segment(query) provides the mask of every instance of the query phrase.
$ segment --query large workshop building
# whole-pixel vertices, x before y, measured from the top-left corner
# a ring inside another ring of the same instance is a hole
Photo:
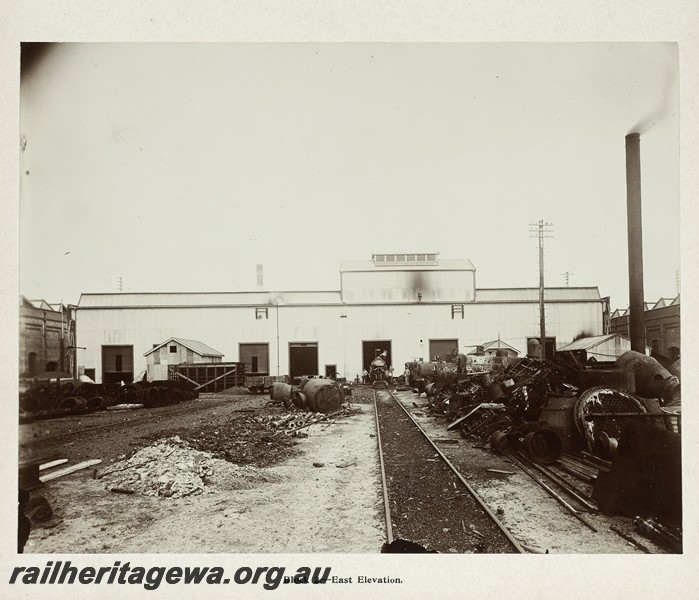
[[[224,362],[245,362],[247,371],[276,375],[330,374],[337,372],[349,379],[361,374],[379,349],[387,351],[389,361],[399,374],[408,360],[443,358],[456,349],[465,355],[479,345],[497,339],[525,354],[530,340],[540,338],[539,293],[538,288],[477,289],[474,265],[468,260],[444,260],[436,253],[418,254],[374,254],[370,260],[342,262],[339,291],[262,291],[202,293],[114,293],[82,294],[76,313],[77,368],[101,382],[130,379],[146,369],[146,354],[164,340],[173,337],[199,341],[224,353]],[[600,297],[597,287],[545,288],[547,352],[571,342],[576,337],[606,334],[609,300]]]

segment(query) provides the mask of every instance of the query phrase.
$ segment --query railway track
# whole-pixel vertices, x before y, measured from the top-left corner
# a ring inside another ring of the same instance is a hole
[[[526,551],[489,508],[478,494],[390,391],[376,389],[374,393],[374,401],[388,543],[398,540],[409,540],[436,552],[467,553],[522,553]]]

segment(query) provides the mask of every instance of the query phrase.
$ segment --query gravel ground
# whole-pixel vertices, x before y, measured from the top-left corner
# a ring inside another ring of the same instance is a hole
[[[492,520],[477,503],[404,412],[386,392],[379,392],[378,409],[389,501],[395,537],[419,543],[431,550],[439,552],[464,553],[504,553],[516,551]]]
[[[224,394],[204,398],[172,407],[135,411],[117,416],[103,411],[92,416],[24,424],[19,427],[24,440],[35,441],[23,447],[23,456],[52,454],[69,460],[69,464],[91,458],[102,458],[100,466],[55,479],[34,494],[43,494],[53,509],[52,519],[34,526],[24,551],[28,553],[300,553],[309,552],[378,553],[385,538],[382,516],[374,416],[369,406],[346,417],[326,419],[299,431],[296,438],[280,432],[271,424],[292,415],[286,409],[266,407],[267,396]],[[71,433],[42,442],[33,436],[34,432],[43,437]]]
[[[102,459],[101,465],[54,480],[35,493],[45,495],[53,509],[53,518],[34,527],[25,551],[31,553],[180,552],[315,552],[378,553],[386,538],[371,388],[358,387],[349,399],[362,413],[313,425],[291,438],[270,424],[290,415],[286,409],[267,407],[268,397],[237,393],[209,395],[174,406],[117,413],[108,412],[20,424],[20,459],[49,457],[69,459],[68,465],[87,459]],[[452,432],[446,432],[446,420],[427,416],[425,399],[405,390],[396,395],[433,437],[455,439],[439,447],[458,467],[501,520],[521,543],[558,553],[640,553],[608,528],[616,524],[634,535],[628,519],[589,515],[599,532],[592,532],[566,512],[504,457],[472,445]],[[394,473],[394,499],[403,504],[394,520],[396,535],[423,543],[440,552],[502,552],[508,550],[488,541],[484,546],[470,526],[487,536],[486,526],[470,520],[466,498],[444,499],[457,495],[448,472],[435,477],[428,501],[414,494],[418,464],[431,466],[426,472],[437,474],[434,450],[421,450],[408,440],[418,433],[400,430],[394,440],[387,434],[390,459],[395,461],[404,483]],[[124,471],[122,476],[95,478],[108,470],[122,467],[141,452],[149,452],[160,443],[181,449],[175,462],[159,461],[163,469],[142,468],[139,479]],[[175,475],[182,475],[184,496],[161,494],[160,490],[173,490]],[[110,491],[117,486],[135,492],[129,495]],[[492,468],[515,472],[511,475],[488,472]],[[655,552],[662,552],[645,539],[640,540]],[[179,442],[162,442],[178,435]]]

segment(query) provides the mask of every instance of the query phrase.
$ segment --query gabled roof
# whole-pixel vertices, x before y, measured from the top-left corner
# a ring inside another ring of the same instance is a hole
[[[515,352],[519,353],[518,349],[508,344],[502,340],[492,340],[494,341],[487,342],[481,345],[485,351],[492,349],[496,349],[500,348],[505,349],[509,349]],[[471,354],[475,354],[477,349],[475,349],[468,353]]]
[[[604,335],[587,337],[576,340],[565,346],[558,349],[558,351],[583,350],[588,350],[617,337],[625,339],[629,339],[617,333]]]
[[[200,341],[183,339],[175,337],[171,337],[171,338],[147,351],[143,356],[147,356],[151,353],[173,342],[177,343],[185,347],[202,356],[223,357],[224,355]]]

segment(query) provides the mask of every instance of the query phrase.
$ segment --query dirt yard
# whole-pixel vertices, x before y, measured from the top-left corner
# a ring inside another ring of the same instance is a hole
[[[87,459],[103,459],[99,465],[51,481],[35,493],[46,497],[54,511],[51,520],[34,525],[24,552],[33,553],[379,553],[386,537],[374,412],[367,389],[365,395],[352,397],[352,414],[319,422],[288,435],[281,430],[300,417],[282,408],[266,407],[267,397],[241,393],[211,395],[173,407],[116,414],[107,412],[20,425],[20,442],[24,458],[41,455],[70,459],[68,465]],[[608,529],[612,522],[630,531],[628,519],[591,516],[598,530],[595,534],[566,512],[505,458],[485,449],[475,448],[454,434],[459,442],[443,446],[446,453],[520,542],[537,552],[566,553],[636,553],[641,552]],[[413,411],[424,428],[439,437],[448,437],[444,422],[424,414],[425,399],[408,392],[399,393],[402,402]],[[492,474],[489,468],[513,471],[514,475]]]
[[[107,471],[126,465],[124,459],[99,465],[95,473],[89,469],[50,482],[41,490],[55,511],[53,520],[33,528],[25,553],[313,553],[378,553],[385,536],[381,513],[380,479],[376,448],[374,415],[369,406],[353,406],[361,412],[331,423],[322,422],[301,430],[308,436],[292,438],[295,446],[289,457],[269,466],[238,466],[220,459],[208,458],[208,483],[191,495],[153,495],[114,493],[111,489],[133,490],[134,484],[123,478],[127,470],[105,475]],[[219,405],[208,417],[200,414],[196,430],[203,432],[222,425],[224,415],[237,402],[255,403],[255,396],[229,399],[231,405]],[[162,429],[162,422],[147,437],[173,432],[173,423]],[[180,471],[187,471],[189,464],[179,462]],[[187,453],[197,461],[197,451],[191,450]],[[192,433],[185,426],[182,437]],[[258,462],[267,463],[266,457],[261,455]],[[256,401],[263,406],[263,397]]]

